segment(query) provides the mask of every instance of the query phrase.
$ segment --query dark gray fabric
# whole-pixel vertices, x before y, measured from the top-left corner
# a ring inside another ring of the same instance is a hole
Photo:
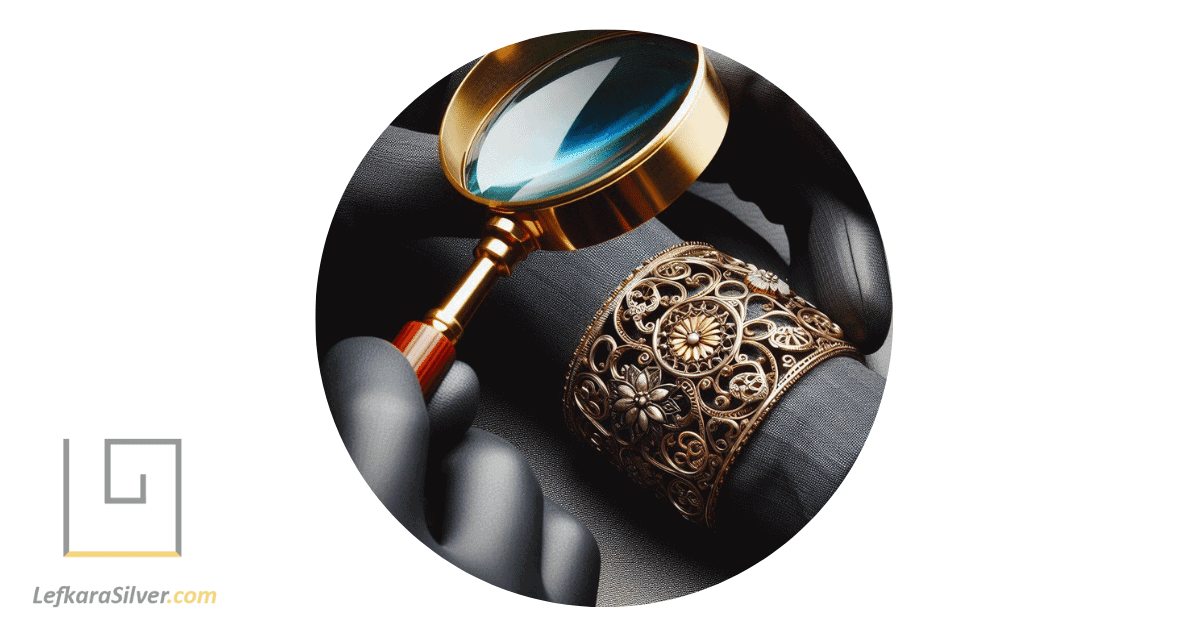
[[[833,494],[854,462],[870,430],[884,387],[884,379],[851,358],[839,357],[824,361],[799,380],[787,393],[752,438],[742,459],[737,461],[730,475],[728,490],[722,494],[721,523],[737,530],[753,531],[751,538],[759,553],[768,553],[788,540],[798,528],[808,522]]]

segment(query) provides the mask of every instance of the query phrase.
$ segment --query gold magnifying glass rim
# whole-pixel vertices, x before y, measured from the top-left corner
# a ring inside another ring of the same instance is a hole
[[[439,131],[439,149],[442,168],[453,187],[468,198],[522,224],[531,233],[540,249],[573,250],[614,238],[642,224],[667,207],[692,184],[716,154],[728,126],[729,114],[727,100],[715,71],[702,46],[695,46],[697,55],[696,73],[680,108],[650,142],[614,168],[582,186],[554,196],[527,201],[507,202],[475,196],[464,186],[467,156],[474,141],[513,93],[538,72],[567,55],[599,42],[627,36],[648,34],[634,31],[574,31],[535,38],[496,50],[480,59],[466,76],[453,95]]]

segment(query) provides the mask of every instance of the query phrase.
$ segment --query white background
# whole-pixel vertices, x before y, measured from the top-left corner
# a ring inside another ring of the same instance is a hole
[[[0,601],[4,622],[187,623],[267,620],[346,625],[478,621],[494,624],[656,622],[723,624],[751,619],[809,625],[1196,625],[1197,613],[1196,314],[1197,22],[1186,4],[1023,3],[876,5],[638,2],[340,4],[336,6],[207,2],[185,8],[156,3],[9,4],[0,14],[0,245],[4,517]],[[873,202],[887,247],[895,297],[895,348],[883,408],[858,465],[824,511],[795,540],[748,573],[693,596],[637,609],[574,609],[530,601],[472,580],[419,545],[386,512],[359,477],[337,437],[322,395],[314,348],[313,295],[324,237],[339,196],[368,147],[397,112],[444,73],[491,49],[536,35],[579,28],[630,28],[675,35],[729,55],[774,81],[804,106],[840,146]],[[61,557],[61,439],[183,438],[184,558],[178,559],[65,559]],[[84,588],[217,589],[215,606],[45,608],[31,604],[33,588]]]

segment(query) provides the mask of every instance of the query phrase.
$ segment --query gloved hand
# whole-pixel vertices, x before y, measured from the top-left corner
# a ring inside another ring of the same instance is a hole
[[[583,445],[575,443],[562,421],[562,385],[575,347],[598,307],[635,266],[680,240],[701,240],[785,278],[795,291],[835,318],[864,353],[879,349],[890,331],[890,287],[878,230],[862,190],[832,142],[792,100],[742,65],[712,54],[731,104],[731,125],[720,151],[700,182],[654,220],[615,240],[574,252],[535,251],[495,288],[458,343],[459,356],[473,364],[482,376],[484,405],[474,424],[508,438],[530,458],[548,492],[587,522],[599,540],[606,567],[601,579],[601,603],[634,603],[674,597],[717,583],[747,567],[786,541],[824,505],[857,456],[876,413],[884,382],[882,375],[849,358],[834,358],[822,363],[788,390],[737,461],[722,492],[716,532],[688,524]],[[392,338],[404,322],[419,318],[446,294],[470,261],[484,212],[451,189],[438,164],[436,132],[447,101],[469,66],[465,66],[431,88],[399,116],[374,145],[348,187],[327,240],[318,293],[318,344],[322,349],[351,334]]]
[[[511,444],[485,431],[469,427],[477,408],[478,384],[472,369],[457,361],[427,407],[414,372],[405,357],[387,341],[362,336],[339,342],[321,363],[325,389],[338,430],[354,462],[379,499],[413,535],[456,566],[492,584],[528,596],[565,604],[594,605],[601,561],[595,539],[583,524],[544,495],[525,458]]]

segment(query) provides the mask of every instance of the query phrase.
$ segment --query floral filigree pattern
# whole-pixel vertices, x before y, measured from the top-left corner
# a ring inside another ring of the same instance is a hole
[[[682,302],[666,311],[657,323],[653,344],[664,367],[675,374],[698,374],[710,372],[720,367],[730,359],[739,336],[739,317],[736,311],[720,300],[712,297],[707,297]]]
[[[769,341],[772,346],[789,351],[796,351],[801,350],[809,346],[813,343],[813,335],[801,327],[789,326],[776,328],[770,336]]]
[[[761,374],[753,372],[743,372],[732,378],[730,382],[730,393],[735,397],[744,401],[753,401],[762,398],[767,394],[768,390],[766,378]]]
[[[633,366],[626,366],[623,381],[614,382],[616,399],[612,406],[615,411],[618,425],[625,427],[633,427],[639,432],[646,432],[650,426],[650,422],[663,423],[666,418],[666,413],[660,404],[666,400],[672,388],[660,385],[661,376],[658,368],[650,368],[643,371]]]
[[[676,356],[687,362],[697,362],[711,356],[720,344],[722,334],[720,322],[716,318],[706,315],[700,314],[685,317],[670,329],[669,336],[669,346]]]
[[[789,286],[774,273],[750,264],[748,267],[750,271],[745,277],[745,283],[753,289],[761,293],[784,297],[791,293]]]
[[[637,269],[601,308],[577,349],[564,394],[567,423],[571,430],[621,468],[634,481],[668,500],[684,518],[712,526],[717,497],[730,464],[781,394],[816,363],[835,355],[861,356],[843,337],[841,327],[792,291],[778,276],[726,255],[702,243],[686,243],[665,251]]]

